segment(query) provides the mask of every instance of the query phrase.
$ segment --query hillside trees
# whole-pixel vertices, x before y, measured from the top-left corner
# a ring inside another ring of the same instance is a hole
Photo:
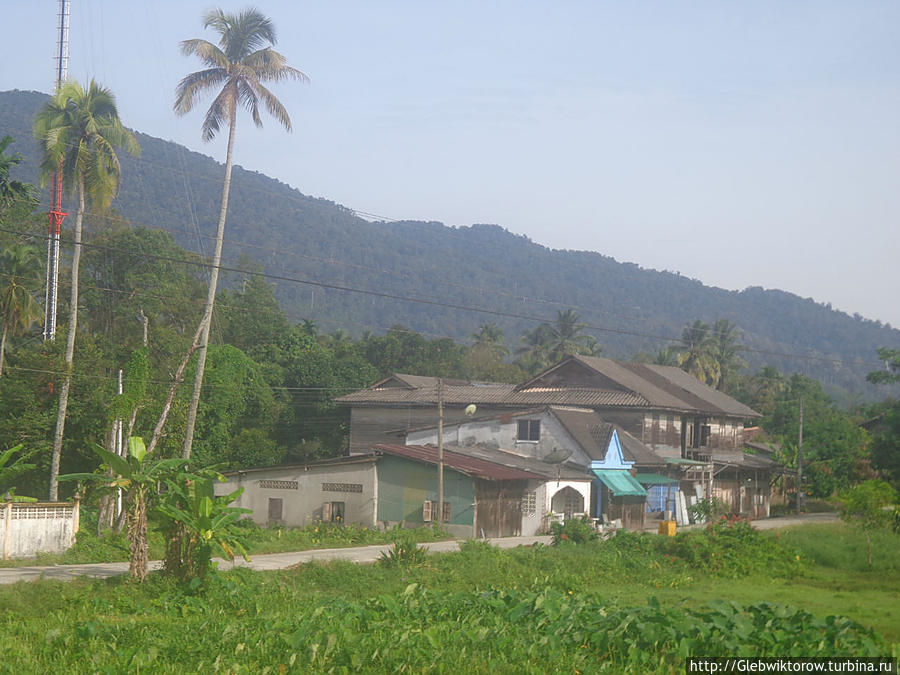
[[[806,490],[810,496],[822,498],[827,497],[870,476],[867,447],[868,435],[846,412],[841,411],[825,393],[820,382],[799,374],[794,374],[787,381],[787,386],[776,402],[771,416],[763,419],[762,423],[766,431],[781,441],[784,454],[789,466],[796,466],[800,400],[802,397],[804,412],[803,445],[804,471],[807,481]]]
[[[118,190],[122,170],[114,148],[123,147],[133,155],[140,151],[136,137],[121,124],[113,93],[91,80],[86,89],[76,82],[66,82],[39,112],[35,120],[34,133],[42,148],[41,174],[44,185],[58,170],[62,174],[64,187],[76,194],[77,204],[74,227],[74,246],[71,268],[70,303],[66,333],[65,370],[59,392],[59,402],[51,458],[49,489],[49,501],[57,500],[57,483],[73,364],[79,301],[79,273],[82,248],[82,224],[87,203],[100,210],[106,209]]]
[[[249,9],[236,14],[228,14],[217,8],[204,16],[204,28],[213,28],[219,35],[219,46],[202,39],[190,39],[181,43],[181,51],[186,56],[197,56],[207,68],[184,77],[176,88],[175,112],[181,116],[190,112],[201,96],[210,91],[220,88],[205,116],[202,126],[202,140],[208,141],[215,137],[223,124],[229,127],[221,205],[209,283],[209,289],[200,326],[198,358],[182,453],[186,459],[191,455],[194,429],[206,362],[212,316],[216,295],[231,181],[237,110],[239,105],[247,110],[256,126],[261,127],[260,104],[287,130],[291,130],[290,117],[280,101],[265,87],[264,83],[293,79],[302,81],[308,79],[305,74],[287,65],[285,57],[271,48],[276,42],[275,30],[271,21],[256,10]]]
[[[4,270],[0,278],[0,340],[0,376],[2,376],[8,337],[21,335],[27,333],[35,323],[40,321],[43,315],[42,310],[34,295],[42,283],[42,266],[38,251],[35,247],[23,244],[15,244],[0,251],[0,269]]]

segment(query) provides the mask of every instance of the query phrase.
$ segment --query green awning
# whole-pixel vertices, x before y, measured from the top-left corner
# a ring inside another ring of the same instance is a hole
[[[647,492],[631,475],[627,470],[594,469],[593,472],[612,493],[614,497],[629,496],[646,496]]]
[[[655,473],[642,473],[640,472],[636,474],[635,479],[642,485],[665,485],[676,484],[680,481],[676,479],[668,477]]]

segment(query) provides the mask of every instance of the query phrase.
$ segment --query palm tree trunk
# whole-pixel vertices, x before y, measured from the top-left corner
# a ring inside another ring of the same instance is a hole
[[[85,201],[83,176],[78,178],[78,209],[76,214],[74,232],[74,250],[73,254],[69,320],[67,328],[67,338],[65,356],[65,371],[60,389],[58,410],[51,457],[49,497],[49,501],[54,502],[58,499],[58,480],[63,438],[74,359],[75,336],[77,331],[77,324],[79,289],[79,273],[82,242],[82,224]]]
[[[4,322],[2,334],[2,338],[0,338],[0,376],[2,376],[4,361],[5,352],[5,348],[8,330],[8,325]]]
[[[226,168],[222,194],[221,206],[207,298],[201,323],[201,335],[195,379],[187,417],[182,453],[183,459],[189,459],[191,455],[193,438],[206,361],[210,330],[217,287],[217,282],[223,244],[232,170],[237,100],[234,95],[230,102],[229,134],[226,158]]]

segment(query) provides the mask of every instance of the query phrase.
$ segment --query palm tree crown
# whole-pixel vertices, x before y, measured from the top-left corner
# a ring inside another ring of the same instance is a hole
[[[110,90],[91,80],[86,90],[76,81],[65,82],[35,118],[34,133],[43,150],[40,169],[43,186],[56,171],[61,170],[64,187],[71,192],[84,188],[86,200],[101,208],[106,208],[118,190],[122,170],[114,147],[123,147],[132,154],[138,154],[140,150],[136,137],[123,126],[120,120],[114,96]]]
[[[196,103],[207,91],[222,87],[208,110],[202,126],[202,135],[204,142],[213,139],[223,124],[233,125],[238,103],[246,108],[257,127],[263,126],[258,107],[261,101],[269,113],[288,130],[292,130],[290,117],[282,104],[262,83],[290,79],[308,81],[308,77],[302,72],[287,65],[285,57],[269,47],[277,41],[272,21],[253,8],[234,14],[227,14],[218,8],[207,13],[204,19],[204,28],[212,28],[220,34],[219,47],[203,39],[184,40],[180,45],[184,56],[195,55],[206,65],[206,69],[189,74],[181,80],[176,89],[175,112],[180,115],[190,112]]]
[[[37,249],[32,246],[21,244],[14,244],[0,253],[0,266],[4,271],[4,275],[0,277],[0,322],[2,322],[2,337],[0,337],[0,375],[2,375],[7,336],[25,334],[43,315],[41,307],[33,295],[34,289],[40,287],[42,272],[41,260]]]

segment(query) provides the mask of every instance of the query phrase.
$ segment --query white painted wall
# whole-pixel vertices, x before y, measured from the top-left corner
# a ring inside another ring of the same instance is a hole
[[[567,449],[572,451],[573,455],[568,461],[588,466],[591,460],[565,430],[555,417],[546,411],[533,415],[521,415],[512,417],[510,422],[501,423],[499,419],[465,421],[444,426],[444,443],[462,446],[481,444],[495,447],[529,457],[544,458],[556,449]],[[541,424],[540,441],[521,441],[517,439],[518,420],[539,419]],[[406,438],[407,445],[437,444],[437,432],[436,427],[408,432]]]
[[[282,499],[282,524],[290,526],[304,526],[322,519],[322,507],[325,502],[345,502],[344,522],[370,526],[375,526],[376,474],[374,461],[362,461],[353,463],[300,467],[274,467],[243,472],[227,476],[227,482],[217,484],[215,488],[216,495],[228,494],[240,487],[244,487],[244,494],[231,505],[252,510],[251,518],[262,527],[268,525],[269,498]],[[362,492],[348,492],[323,490],[324,483],[340,483],[362,485]],[[286,483],[296,483],[296,488],[268,487],[259,481],[278,481]]]
[[[61,553],[74,545],[79,523],[79,507],[77,503],[7,503],[0,503],[0,557],[7,559],[31,557],[40,552],[53,553]]]

